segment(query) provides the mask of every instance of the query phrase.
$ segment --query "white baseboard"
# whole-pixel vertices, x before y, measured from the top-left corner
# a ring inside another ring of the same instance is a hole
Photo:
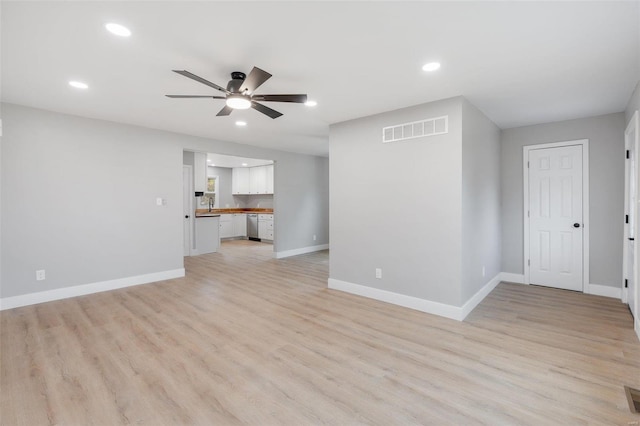
[[[176,269],[123,278],[118,279],[62,288],[10,297],[0,298],[0,310],[3,310],[68,298],[111,290],[143,284],[177,278],[185,276],[185,268]]]
[[[509,282],[513,283],[524,284],[524,274],[517,274],[513,273],[501,272],[499,275],[499,281]]]
[[[468,316],[473,310],[476,306],[480,304],[485,297],[502,281],[501,278],[502,273],[499,273],[491,280],[486,284],[467,301],[461,308],[462,320]]]
[[[588,284],[587,288],[584,291],[585,294],[589,294],[619,299],[622,299],[622,289],[618,287],[607,286],[603,285],[593,284]]]
[[[461,308],[450,305],[405,295],[366,286],[329,278],[328,281],[328,288],[362,296],[373,299],[409,308],[427,313],[433,314],[461,321]]]
[[[283,258],[293,256],[315,252],[329,249],[329,244],[321,244],[323,245],[310,246],[297,249],[282,251],[278,252],[274,252],[274,258]]]
[[[500,281],[499,274],[484,286],[461,307],[441,303],[370,287],[352,283],[330,278],[328,280],[328,288],[362,296],[373,299],[444,317],[460,321],[464,320],[469,313],[490,293]]]
[[[634,325],[634,329],[639,340],[640,340],[640,318],[635,318]]]
[[[620,299],[622,299],[623,295],[621,288],[602,285],[594,284],[588,284],[584,291],[585,294],[589,294],[602,296]],[[524,275],[520,274],[501,272],[499,275],[499,281],[509,282],[513,283],[524,284]]]

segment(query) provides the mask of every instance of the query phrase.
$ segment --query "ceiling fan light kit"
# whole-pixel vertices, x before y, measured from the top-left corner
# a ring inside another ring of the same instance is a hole
[[[224,93],[226,96],[192,95],[165,95],[171,98],[200,98],[225,99],[225,106],[218,112],[217,116],[227,116],[235,109],[245,109],[252,108],[274,119],[283,114],[264,105],[258,102],[278,102],[301,103],[307,102],[307,94],[301,94],[254,95],[256,89],[269,79],[272,75],[255,66],[248,75],[237,71],[231,73],[231,79],[228,83],[226,89],[218,85],[189,72],[185,70],[173,70],[177,73],[206,85]]]
[[[251,107],[251,100],[249,96],[240,94],[238,95],[229,95],[226,99],[226,105],[234,109],[247,109]]]

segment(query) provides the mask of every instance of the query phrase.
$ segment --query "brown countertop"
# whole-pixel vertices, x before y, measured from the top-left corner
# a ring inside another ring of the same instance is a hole
[[[273,214],[273,209],[259,208],[247,208],[243,209],[235,208],[227,208],[223,209],[212,209],[210,213],[208,209],[196,209],[196,217],[203,215],[218,214],[249,213]]]

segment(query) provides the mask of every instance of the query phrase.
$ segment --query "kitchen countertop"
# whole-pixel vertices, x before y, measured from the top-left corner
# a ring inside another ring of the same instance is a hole
[[[273,209],[259,208],[248,208],[244,209],[234,208],[228,208],[224,209],[213,209],[210,211],[207,209],[196,209],[196,217],[204,215],[214,215],[239,213],[244,214],[248,213],[269,214],[273,214]]]
[[[224,209],[212,209],[210,212],[209,209],[197,209],[195,213],[195,218],[210,217],[218,217],[222,214],[227,214],[240,213],[244,214],[248,213],[269,214],[273,214],[273,209],[259,208],[247,208],[243,209],[237,208],[226,208]]]

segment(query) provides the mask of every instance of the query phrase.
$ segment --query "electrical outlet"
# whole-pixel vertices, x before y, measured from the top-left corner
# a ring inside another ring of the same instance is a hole
[[[375,276],[377,279],[381,279],[382,277],[382,269],[380,268],[376,268],[375,271]]]
[[[41,281],[41,280],[45,280],[46,277],[45,270],[36,270],[36,280]]]
[[[313,237],[313,241],[316,241],[317,239],[316,235],[314,233]]]
[[[486,270],[484,265],[482,268],[482,277],[485,277],[486,273]]]

